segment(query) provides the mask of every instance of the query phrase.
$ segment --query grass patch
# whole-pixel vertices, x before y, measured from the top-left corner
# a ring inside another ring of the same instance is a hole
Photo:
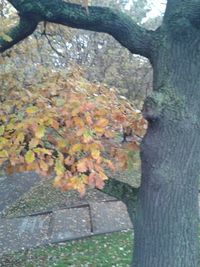
[[[0,260],[0,266],[3,267],[66,267],[70,266],[75,267],[129,267],[131,262],[132,254],[132,250],[133,236],[132,231],[125,231],[109,234],[96,236],[80,240],[53,245],[44,246],[39,248],[31,249],[20,252],[7,254],[2,256]],[[199,228],[199,242],[200,240],[200,226]],[[199,258],[199,264],[200,262],[200,256]]]
[[[80,267],[126,267],[130,266],[131,259],[132,255],[132,246],[133,238],[131,230],[126,232],[121,232],[103,235],[96,236],[89,238],[81,240],[69,242],[57,245],[46,246],[28,250],[22,252],[14,253],[7,255],[3,255],[0,261],[0,267],[65,267],[69,266]]]

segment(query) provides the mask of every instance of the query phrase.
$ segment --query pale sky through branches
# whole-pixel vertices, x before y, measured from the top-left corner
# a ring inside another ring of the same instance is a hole
[[[148,12],[148,18],[151,18],[159,16],[164,12],[166,5],[166,0],[148,0],[148,5],[150,6],[151,10],[152,11]],[[130,4],[127,4],[126,8],[129,9],[133,0],[130,0],[129,3]]]
[[[148,14],[148,17],[155,17],[160,15],[164,12],[166,5],[166,1],[164,0],[149,0],[149,5],[150,3],[151,10]]]

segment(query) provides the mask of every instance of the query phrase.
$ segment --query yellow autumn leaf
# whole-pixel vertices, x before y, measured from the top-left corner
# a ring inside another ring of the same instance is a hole
[[[81,145],[83,144],[78,143],[73,145],[72,146],[69,151],[70,154],[72,155],[77,152],[80,152],[81,151],[83,146]]]
[[[44,136],[45,132],[45,127],[43,125],[39,125],[36,130],[35,132],[35,136],[40,139]]]
[[[61,182],[62,178],[61,176],[56,176],[54,180],[53,185],[56,187],[60,187],[61,186]]]
[[[99,172],[99,176],[102,180],[103,181],[108,180],[108,178],[105,174],[104,172]]]
[[[66,147],[67,146],[67,142],[65,140],[61,139],[57,141],[57,147],[61,149]]]
[[[112,171],[115,171],[115,167],[113,163],[110,161],[112,160],[104,159],[104,161],[107,165]]]
[[[71,113],[72,116],[77,116],[80,111],[80,110],[79,106],[78,108],[73,109]]]
[[[19,132],[16,137],[15,141],[14,142],[15,144],[22,143],[24,141],[24,137],[25,137],[23,132]]]
[[[57,159],[55,165],[54,169],[57,175],[58,176],[63,175],[65,170],[65,169],[62,163],[59,159]]]
[[[3,135],[5,130],[5,126],[3,125],[1,125],[0,128],[0,136],[2,136]]]
[[[105,129],[101,127],[97,126],[94,126],[93,129],[97,134],[104,134],[105,133]]]
[[[103,118],[99,119],[96,123],[97,127],[105,128],[108,124],[109,122],[107,119]]]
[[[24,156],[26,163],[30,164],[31,163],[35,160],[35,155],[33,151],[30,150],[25,154],[25,158]]]
[[[10,131],[14,129],[16,129],[16,125],[15,124],[11,122],[12,123],[8,123],[6,128],[7,128],[8,131]]]
[[[33,151],[38,154],[42,154],[40,153],[48,155],[52,155],[52,154],[51,150],[44,148],[40,147],[42,148],[38,147],[36,148],[34,148]]]
[[[102,147],[100,143],[91,143],[87,145],[86,148],[88,151],[97,150],[101,149]]]
[[[38,164],[35,160],[34,162],[28,164],[28,166],[26,168],[27,171],[33,171],[37,172],[38,170]]]
[[[32,114],[37,112],[38,110],[39,109],[35,106],[31,106],[27,108],[26,111],[28,114]]]
[[[47,163],[42,160],[40,160],[39,163],[39,165],[42,170],[42,171],[47,172],[49,168],[50,167],[46,164]]]
[[[8,156],[8,152],[5,150],[1,150],[0,153],[0,158],[7,158]]]
[[[0,149],[4,148],[3,147],[9,143],[9,140],[3,137],[0,137]]]
[[[40,140],[36,138],[35,138],[31,139],[31,141],[29,143],[29,149],[35,148],[35,147],[39,144]]]
[[[91,151],[92,158],[96,159],[96,160],[100,158],[100,150],[94,149]]]

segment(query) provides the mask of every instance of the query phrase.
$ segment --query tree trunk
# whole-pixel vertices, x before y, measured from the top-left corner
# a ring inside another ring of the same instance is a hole
[[[177,39],[167,36],[154,56],[153,60],[154,76],[154,92],[146,100],[143,113],[149,123],[148,131],[143,140],[141,147],[142,173],[142,179],[134,225],[135,239],[133,260],[132,267],[198,267],[198,180],[200,165],[200,137],[199,130],[200,121],[199,117],[200,113],[200,61],[198,49],[195,44],[199,38],[185,35]]]
[[[197,153],[196,146],[200,141],[199,133],[193,133],[180,126],[164,125],[163,126],[151,125],[143,142],[142,149],[142,184],[139,196],[139,201],[137,215],[135,223],[135,238],[134,267],[169,267],[173,266],[178,267],[197,267],[197,247],[198,205],[198,170],[194,158],[200,157]]]

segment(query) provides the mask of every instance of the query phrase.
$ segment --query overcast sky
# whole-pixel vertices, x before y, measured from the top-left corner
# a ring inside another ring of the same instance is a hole
[[[166,5],[166,1],[164,0],[149,0],[150,6],[151,4],[151,9],[152,9],[148,14],[149,17],[154,17],[159,15],[164,12]]]

